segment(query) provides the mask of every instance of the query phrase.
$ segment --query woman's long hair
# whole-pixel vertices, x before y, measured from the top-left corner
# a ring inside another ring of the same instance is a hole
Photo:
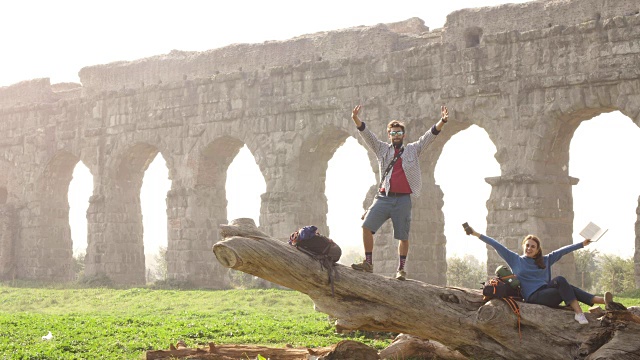
[[[536,265],[541,269],[545,269],[546,267],[543,260],[541,244],[540,240],[534,235],[527,235],[522,242],[523,248],[527,240],[533,240],[537,245],[538,250],[536,254],[533,258],[535,262]]]

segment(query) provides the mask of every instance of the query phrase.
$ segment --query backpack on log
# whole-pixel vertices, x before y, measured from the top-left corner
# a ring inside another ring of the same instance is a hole
[[[516,275],[512,273],[512,272],[507,266],[501,265],[496,268],[495,272],[496,276],[483,283],[483,300],[487,301],[493,298],[497,298],[501,299],[508,298],[513,298],[522,300],[520,289],[520,282]]]
[[[342,251],[340,247],[331,239],[317,232],[317,226],[306,226],[296,231],[290,235],[289,244],[320,262],[321,270],[328,269],[328,279],[331,286],[332,296],[334,296],[334,281],[338,275],[335,266],[336,262],[340,259]]]
[[[492,299],[503,299],[511,309],[517,316],[518,329],[521,340],[520,323],[520,309],[518,302],[523,300],[520,289],[520,282],[516,275],[507,267],[501,264],[495,271],[496,276],[482,283],[483,301],[488,301]]]

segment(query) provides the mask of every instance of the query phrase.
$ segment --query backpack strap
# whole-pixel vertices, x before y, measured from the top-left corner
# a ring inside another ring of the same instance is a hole
[[[521,317],[519,305],[514,297],[504,297],[506,298],[502,298],[516,315],[517,317],[518,329],[520,341],[522,341],[521,326]]]
[[[338,273],[334,262],[331,261],[328,256],[325,256],[324,260],[320,263],[325,267],[327,267],[328,271],[328,280],[331,286],[331,289],[332,297],[335,297],[335,292],[334,285],[335,279],[336,281],[338,277]]]
[[[296,245],[295,245],[297,249],[310,256],[315,259],[316,259],[317,255],[308,250],[303,247]]]
[[[493,294],[495,295],[497,292],[497,287],[500,281],[498,278],[491,278],[489,282],[490,285],[493,286]]]
[[[393,167],[404,151],[404,147],[403,145],[397,154],[396,154],[385,170],[384,174],[381,177],[381,181],[379,186],[378,187],[378,191],[381,189],[383,184],[384,184],[384,180]]]
[[[331,289],[332,297],[335,297],[335,293],[334,284],[335,280],[337,280],[338,276],[337,270],[334,262],[330,259],[328,255],[316,255],[314,258],[319,261],[321,266],[321,270],[327,269],[328,273],[328,281],[331,285]]]
[[[335,264],[326,254],[331,244],[324,250],[322,255],[315,254],[302,247],[296,246],[298,250],[299,250],[308,255],[319,262],[322,270],[328,269],[328,280],[331,286],[332,297],[335,297],[334,283],[338,276],[337,269],[335,268]]]

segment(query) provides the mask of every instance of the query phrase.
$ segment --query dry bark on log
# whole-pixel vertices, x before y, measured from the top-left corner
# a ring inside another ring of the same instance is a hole
[[[332,297],[327,274],[316,261],[282,241],[273,238],[259,231],[252,219],[237,219],[226,225],[220,225],[221,241],[214,245],[213,252],[220,263],[227,267],[248,273],[308,295],[314,302],[316,310],[337,318],[336,325],[337,330],[361,330],[394,332],[408,334],[424,339],[432,339],[471,358],[516,359],[640,359],[640,325],[632,322],[601,323],[594,315],[586,314],[590,324],[581,326],[572,318],[574,312],[521,302],[521,320],[522,342],[519,338],[516,317],[504,302],[495,299],[484,304],[479,290],[436,286],[412,280],[400,281],[375,274],[356,271],[338,263],[334,297]]]

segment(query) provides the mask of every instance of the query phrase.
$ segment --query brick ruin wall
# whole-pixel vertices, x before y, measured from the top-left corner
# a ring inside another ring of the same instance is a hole
[[[533,232],[544,238],[547,249],[571,243],[573,213],[571,189],[579,180],[568,176],[568,151],[572,134],[581,122],[599,114],[618,110],[640,124],[640,3],[628,0],[553,0],[461,10],[449,14],[444,28],[431,30],[419,19],[303,35],[286,41],[268,41],[261,44],[239,44],[202,52],[175,51],[150,58],[81,68],[79,84],[50,84],[48,79],[29,80],[0,89],[0,232],[0,277],[62,281],[73,278],[67,192],[73,168],[81,160],[94,175],[94,192],[89,204],[86,274],[105,274],[119,284],[144,284],[144,258],[139,193],[143,172],[158,152],[166,159],[173,185],[167,196],[169,277],[219,289],[228,285],[227,272],[217,264],[210,250],[217,237],[217,224],[226,223],[225,177],[227,167],[244,144],[249,147],[268,184],[262,199],[260,223],[264,231],[282,239],[301,224],[318,224],[327,233],[324,185],[327,162],[346,137],[356,134],[347,116],[353,104],[363,101],[368,110],[368,124],[381,135],[388,118],[401,116],[418,133],[427,129],[419,119],[443,102],[452,109],[452,122],[422,162],[424,195],[414,203],[412,233],[411,265],[413,278],[441,285],[446,282],[443,195],[432,174],[444,143],[456,133],[475,124],[485,129],[496,146],[502,176],[486,179],[493,188],[488,203],[488,232],[514,250],[524,235]],[[385,226],[376,238],[376,272],[392,275],[396,262],[390,226]],[[572,257],[566,258],[555,270],[572,277]],[[636,274],[640,274],[639,234],[636,228]],[[488,269],[500,262],[490,251]]]

